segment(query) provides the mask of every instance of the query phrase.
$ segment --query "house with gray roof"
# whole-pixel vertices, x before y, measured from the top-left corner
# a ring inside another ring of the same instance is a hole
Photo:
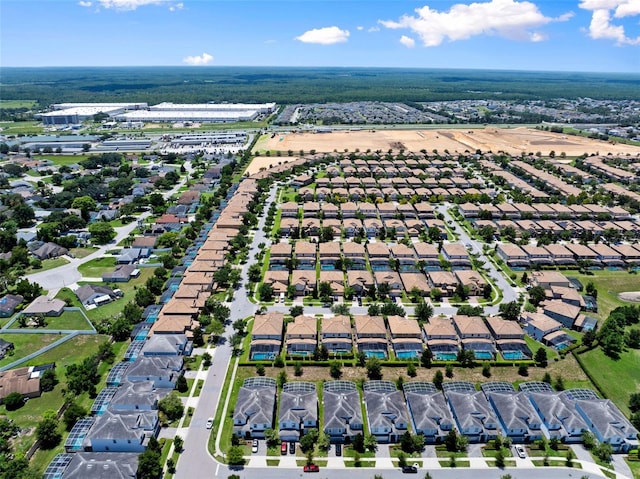
[[[129,366],[126,373],[126,379],[131,382],[149,381],[157,388],[174,389],[177,379],[183,371],[183,356],[150,356],[152,357],[141,356]]]
[[[326,381],[323,386],[324,431],[332,443],[336,443],[351,442],[358,433],[363,433],[363,420],[360,396],[355,383],[348,381]]]
[[[403,389],[405,397],[413,431],[417,434],[423,434],[426,443],[431,444],[443,442],[447,434],[455,425],[444,396],[441,392],[437,391],[433,383],[421,381],[403,383]]]
[[[280,404],[278,424],[280,439],[284,441],[298,441],[306,429],[318,428],[318,398],[315,383],[300,381],[298,382],[289,382],[284,384],[280,398]]]
[[[97,307],[101,305],[106,304],[117,298],[118,296],[114,290],[106,286],[90,284],[82,285],[74,291],[79,300],[85,308]]]
[[[146,356],[163,356],[190,355],[193,346],[185,334],[154,334],[148,339],[147,339],[141,351],[141,355]]]
[[[138,453],[113,453],[109,454],[86,452],[78,452],[69,456],[69,462],[60,478],[65,479],[85,479],[89,477],[93,479],[135,479],[138,466]],[[58,457],[63,455],[59,455],[53,460],[57,462]]]
[[[630,450],[638,447],[637,431],[630,422],[610,400],[606,399],[575,400],[575,408],[578,414],[583,418],[598,441],[610,444],[616,453],[625,453]]]
[[[563,394],[552,392],[532,392],[527,394],[530,402],[542,421],[549,439],[557,439],[564,443],[573,443],[582,442],[582,437],[583,433],[589,430],[588,425],[576,411],[574,406]]]
[[[0,318],[7,318],[13,315],[17,306],[21,304],[24,300],[23,296],[11,294],[8,294],[0,298]]]
[[[89,431],[83,443],[86,451],[97,452],[129,452],[142,453],[146,449],[149,438],[157,436],[159,429],[159,423],[157,411],[147,411],[127,413],[119,413],[112,410],[108,410],[103,414],[97,417],[95,422]]]
[[[114,412],[141,411],[149,411],[156,410],[158,401],[168,395],[173,390],[168,388],[157,388],[149,381],[132,382],[125,379],[118,388],[110,403],[110,409]]]
[[[396,443],[408,428],[408,415],[402,393],[398,390],[392,381],[366,381],[363,386],[364,392],[364,399],[369,430],[379,443]]]
[[[514,442],[530,442],[541,439],[542,435],[541,428],[541,420],[529,401],[528,402],[526,393],[520,392],[488,392],[487,397],[489,402],[493,408],[499,421],[504,436],[508,437]]]
[[[29,316],[41,315],[48,316],[59,316],[62,314],[66,304],[63,300],[55,298],[49,298],[43,295],[38,297],[22,311],[23,314]]]
[[[132,264],[120,264],[115,267],[114,271],[109,272],[102,274],[102,282],[128,282],[132,277],[136,277],[140,275],[140,270],[136,268],[136,266]]]
[[[454,419],[457,425],[457,430],[468,438],[470,443],[487,442],[498,435],[498,421],[490,405],[483,392],[469,392],[445,391],[445,395]]]
[[[68,255],[69,253],[68,249],[51,242],[43,244],[38,248],[32,252],[36,257],[42,260],[60,257],[58,256]]]
[[[276,382],[273,378],[261,377],[254,377],[245,379],[241,388],[239,389],[238,396],[233,414],[233,431],[234,435],[247,439],[252,438],[264,438],[266,429],[273,429],[276,407]]]

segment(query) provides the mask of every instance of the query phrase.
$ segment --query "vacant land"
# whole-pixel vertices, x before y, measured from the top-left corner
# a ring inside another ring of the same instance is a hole
[[[612,144],[608,142],[526,128],[498,128],[492,126],[484,128],[404,130],[379,128],[355,131],[336,131],[329,133],[296,133],[280,134],[259,143],[256,147],[261,151],[279,151],[286,152],[290,149],[294,152],[315,150],[319,152],[353,152],[358,148],[361,152],[379,150],[385,154],[389,149],[417,152],[422,150],[454,153],[475,152],[476,150],[497,152],[501,151],[513,155],[524,153],[540,153],[546,156],[553,150],[557,155],[563,152],[568,156],[578,156],[584,153],[593,153],[621,155],[629,154],[634,155],[640,154],[640,147],[621,144]],[[272,158],[271,164],[276,164],[286,158]]]
[[[3,334],[2,337],[5,340],[13,343],[15,349],[13,355],[8,355],[0,361],[0,366],[4,366],[35,352],[44,347],[56,341],[62,337],[57,334]],[[42,362],[38,362],[37,364],[42,364]]]

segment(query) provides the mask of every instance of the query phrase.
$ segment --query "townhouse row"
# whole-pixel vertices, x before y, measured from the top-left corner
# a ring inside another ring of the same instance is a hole
[[[578,389],[556,392],[547,383],[531,382],[520,383],[517,391],[510,383],[490,382],[482,384],[480,392],[469,382],[445,382],[439,392],[433,383],[421,381],[405,382],[400,391],[392,381],[364,381],[361,394],[356,384],[350,381],[327,381],[322,384],[322,401],[324,417],[319,418],[319,398],[316,384],[309,382],[288,382],[283,385],[277,408],[277,383],[273,378],[256,377],[246,379],[240,389],[233,414],[234,434],[244,438],[264,438],[266,429],[276,429],[282,441],[297,441],[311,428],[321,428],[333,443],[351,443],[357,434],[364,434],[365,419],[369,433],[380,443],[396,443],[407,430],[423,435],[427,444],[442,443],[448,432],[454,428],[473,443],[486,442],[499,436],[510,438],[513,442],[526,443],[546,437],[569,443],[581,443],[584,432],[591,431],[599,441],[609,443],[615,452],[625,452],[637,446],[637,431],[610,400],[601,399],[590,389]]]
[[[348,316],[338,316],[320,319],[302,315],[285,325],[283,313],[270,313],[255,316],[251,337],[250,356],[251,360],[272,360],[281,353],[283,346],[288,357],[311,357],[319,347],[324,346],[332,356],[352,356],[354,352],[363,353],[368,357],[389,358],[391,351],[398,359],[417,359],[427,347],[436,360],[456,360],[458,353],[461,349],[473,351],[476,359],[489,360],[494,359],[498,352],[507,360],[531,359],[532,354],[525,341],[523,329],[518,322],[506,321],[499,317],[491,317],[485,320],[479,317],[457,315],[452,318],[444,317],[434,317],[421,328],[417,321],[399,316],[386,317],[365,315],[354,315],[353,320]]]

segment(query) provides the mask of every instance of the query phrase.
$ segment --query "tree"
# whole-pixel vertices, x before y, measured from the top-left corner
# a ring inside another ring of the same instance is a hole
[[[358,432],[354,437],[352,443],[353,450],[363,454],[365,451],[365,439],[362,433]]]
[[[84,417],[87,415],[87,411],[84,408],[74,401],[71,401],[68,405],[63,415],[63,420],[66,430],[70,431],[79,419]]]
[[[628,404],[629,408],[632,412],[636,412],[640,411],[640,393],[632,393],[629,398],[629,400]]]
[[[300,448],[303,453],[305,453],[313,449],[319,437],[319,433],[317,429],[313,428],[312,429],[306,430],[304,435],[300,439]]]
[[[161,462],[161,448],[154,436],[149,441],[147,448],[143,453],[139,455],[138,462],[138,467],[136,475],[136,479],[159,479],[162,475],[162,470],[163,466]]]
[[[426,348],[425,348],[422,353],[421,355],[420,362],[422,366],[426,368],[430,368],[432,363],[433,355],[433,354],[430,349]]]
[[[20,408],[24,405],[24,400],[23,395],[18,392],[11,392],[4,398],[3,402],[8,412],[9,411],[14,411]]]
[[[340,362],[336,361],[331,361],[330,366],[330,376],[334,379],[339,379],[342,375],[342,371]]]
[[[294,364],[294,374],[297,378],[298,377],[302,376],[303,372],[303,368],[301,363],[298,361],[297,360]]]
[[[437,370],[434,375],[433,382],[435,386],[438,390],[441,390],[444,379],[443,374],[441,370]]]
[[[72,202],[71,207],[75,209],[79,209],[82,217],[85,221],[89,221],[90,217],[90,212],[95,211],[97,207],[97,204],[95,200],[89,196],[80,196],[75,198]]]
[[[517,302],[513,301],[514,302],[500,304],[499,309],[502,316],[505,320],[512,321],[518,321],[520,314],[520,307]]]
[[[269,448],[275,447],[280,444],[280,440],[278,431],[270,428],[270,429],[265,430],[264,434],[268,449]]]
[[[244,464],[244,449],[240,446],[232,446],[228,449],[226,457],[228,465],[235,465],[235,466]]]
[[[180,374],[177,379],[176,381],[175,390],[176,390],[181,393],[185,393],[188,389],[188,384],[187,380],[184,375],[185,374]]]
[[[400,445],[403,452],[411,454],[413,451],[413,442],[411,436],[411,432],[407,431],[401,436]]]
[[[365,365],[367,372],[367,377],[371,380],[378,380],[382,379],[382,367],[381,363],[379,359],[375,357],[370,357],[367,361]]]
[[[541,346],[536,351],[534,358],[537,364],[542,367],[546,367],[548,363],[548,361],[547,352],[545,348]]]
[[[500,468],[504,468],[505,466],[505,456],[504,452],[502,448],[498,449],[498,450],[495,455],[495,463],[496,467]]]
[[[166,396],[158,402],[158,410],[164,414],[169,422],[171,422],[181,418],[184,412],[184,407],[178,395],[172,392]]]
[[[613,451],[611,444],[604,442],[599,442],[593,449],[593,454],[599,459],[603,462],[610,462],[612,457]]]
[[[532,305],[537,307],[540,303],[546,299],[546,295],[545,290],[542,286],[537,285],[529,290],[529,301]]]
[[[377,439],[372,434],[368,433],[364,436],[364,447],[367,451],[374,452],[377,450],[378,444]]]
[[[62,438],[62,435],[58,429],[58,422],[55,417],[55,412],[52,416],[48,416],[43,418],[38,424],[36,428],[36,437],[40,442],[43,449],[47,450],[56,447],[60,442]]]
[[[116,235],[116,234],[113,228],[109,223],[103,222],[97,222],[90,225],[88,229],[90,234],[91,234],[92,242],[100,245],[109,243]]]
[[[416,377],[417,376],[417,372],[415,364],[412,362],[407,365],[407,375],[412,378]]]
[[[528,366],[525,364],[521,364],[518,368],[518,374],[525,377],[528,376]]]
[[[270,301],[273,299],[274,293],[272,286],[266,283],[263,283],[259,286],[258,291],[258,297],[260,301]]]
[[[448,363],[445,367],[445,374],[447,378],[453,378],[454,374],[454,372],[453,365],[449,364]]]
[[[429,321],[433,314],[433,308],[430,303],[425,302],[421,302],[416,306],[415,311],[415,315],[419,323],[424,323]]]
[[[445,437],[444,443],[447,451],[450,452],[458,452],[458,435],[456,429],[452,428]]]
[[[487,378],[491,377],[491,367],[489,363],[484,363],[482,369],[482,375]]]
[[[302,306],[294,306],[290,308],[290,312],[291,316],[295,318],[296,317],[304,314],[304,307]]]
[[[55,370],[53,368],[47,369],[42,373],[40,380],[40,386],[43,392],[47,392],[53,390],[58,383]]]

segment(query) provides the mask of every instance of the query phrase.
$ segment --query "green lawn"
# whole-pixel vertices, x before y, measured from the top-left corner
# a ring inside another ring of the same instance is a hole
[[[28,274],[49,270],[69,263],[69,261],[64,258],[52,258],[50,259],[46,259],[41,262],[42,267],[37,269],[30,267],[25,270],[25,273]]]
[[[622,353],[619,360],[614,360],[606,356],[599,347],[585,353],[580,355],[579,359],[588,373],[590,374],[609,399],[610,399],[627,415],[629,415],[628,400],[631,392],[637,392],[640,387],[640,350],[630,350]]]
[[[66,310],[61,316],[47,318],[47,325],[45,329],[58,329],[81,330],[91,330],[92,328],[91,324],[81,311],[70,311]]]
[[[640,460],[633,461],[627,460],[626,461],[631,470],[634,479],[640,479]]]
[[[15,135],[22,134],[26,135],[41,134],[43,130],[42,126],[39,126],[41,122],[31,121],[26,121],[24,122],[0,122],[0,127],[4,135]]]
[[[59,166],[75,164],[87,158],[90,155],[77,154],[79,155],[73,155],[49,154],[45,155],[47,159],[51,160],[54,164]]]
[[[77,248],[73,248],[69,251],[74,257],[79,258],[83,258],[91,254],[96,251],[97,251],[98,248],[94,247],[79,247]]]
[[[25,108],[29,109],[34,107],[37,104],[35,100],[0,100],[0,109],[14,109]]]
[[[13,355],[8,355],[0,361],[0,366],[4,366],[24,357],[39,350],[39,349],[58,340],[61,336],[57,334],[2,334],[2,338],[5,340],[13,343],[15,348]],[[38,364],[42,364],[42,362],[38,362]]]
[[[80,335],[41,355],[28,361],[25,365],[36,365],[54,362],[58,371],[59,376],[63,374],[65,368],[69,365],[78,362],[88,356],[97,352],[98,347],[101,343],[109,340],[109,336],[97,334],[95,335]],[[121,349],[121,345],[125,345],[127,343],[116,343]],[[59,337],[57,334],[53,336]]]
[[[83,264],[78,267],[78,271],[85,277],[92,277],[90,278],[101,277],[105,273],[109,272],[113,270],[116,264],[116,258],[112,256],[105,256],[107,257],[97,258],[89,261]]]

